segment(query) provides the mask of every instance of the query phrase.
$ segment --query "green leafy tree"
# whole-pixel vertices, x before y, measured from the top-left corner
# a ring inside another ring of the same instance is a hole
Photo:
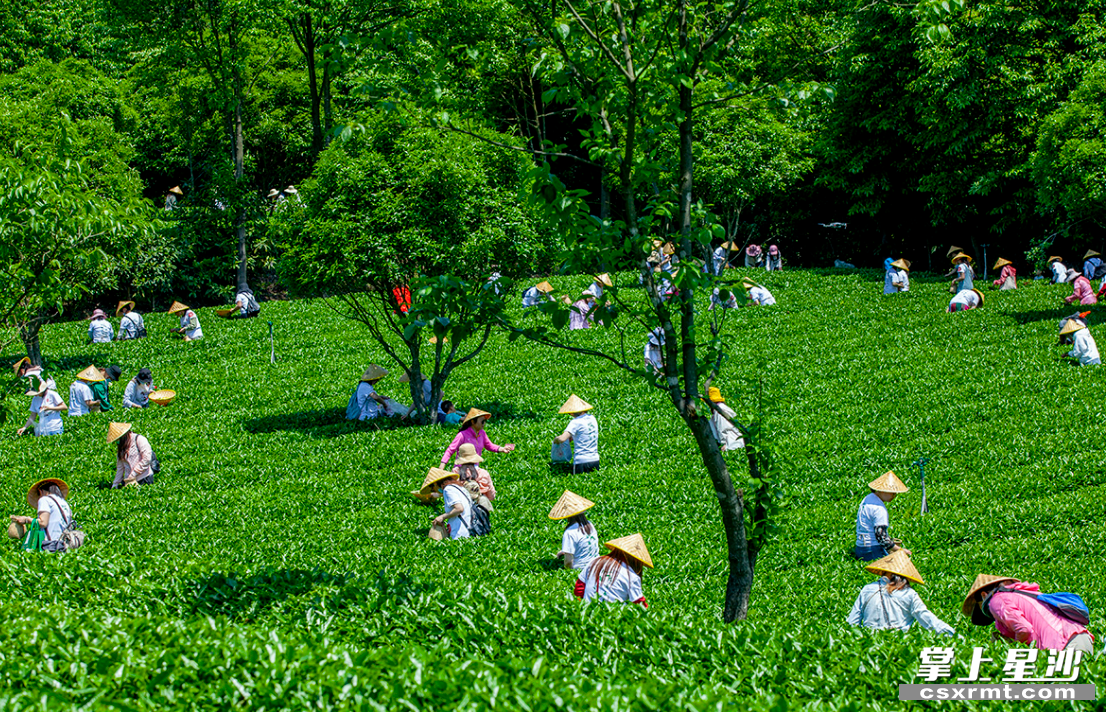
[[[311,179],[300,187],[304,203],[274,210],[274,225],[284,252],[279,263],[280,280],[296,295],[328,297],[328,303],[343,315],[366,326],[371,336],[411,377],[415,405],[422,404],[420,371],[432,378],[434,404],[449,373],[479,353],[502,310],[509,283],[487,288],[487,279],[494,270],[507,274],[538,269],[549,263],[549,250],[542,242],[532,218],[518,203],[517,196],[530,164],[522,157],[462,135],[429,128],[404,127],[397,117],[380,114],[346,140],[333,142],[322,154]],[[432,367],[423,354],[427,331],[438,337]],[[403,314],[405,289],[411,296],[411,309]]]

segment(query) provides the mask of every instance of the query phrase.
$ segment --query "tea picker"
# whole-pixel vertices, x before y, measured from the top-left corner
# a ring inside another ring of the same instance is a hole
[[[925,485],[924,467],[928,462],[928,458],[922,457],[915,461],[912,465],[918,467],[920,472],[920,478],[922,494],[920,510],[920,514],[924,514],[928,513],[928,509]]]

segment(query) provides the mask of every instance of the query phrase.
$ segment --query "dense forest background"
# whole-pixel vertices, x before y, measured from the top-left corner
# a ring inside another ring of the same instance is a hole
[[[616,82],[564,60],[556,17],[579,8],[561,0],[538,6],[526,0],[178,0],[152,3],[135,0],[15,0],[0,8],[0,205],[11,205],[33,189],[48,203],[59,190],[93,207],[77,227],[7,219],[0,228],[6,263],[19,262],[26,279],[79,282],[80,290],[55,289],[32,307],[43,314],[95,294],[165,301],[171,296],[203,303],[224,302],[246,278],[258,292],[284,293],[288,279],[284,256],[306,243],[331,252],[320,271],[354,253],[423,271],[533,273],[556,267],[549,227],[523,198],[552,174],[559,190],[583,192],[595,216],[620,221],[627,210],[617,156],[628,137],[601,124],[627,104]],[[751,0],[741,8],[739,31],[704,71],[696,93],[693,196],[736,243],[778,243],[790,266],[830,265],[835,259],[876,267],[888,256],[907,256],[919,267],[945,270],[944,247],[952,243],[1035,270],[1049,253],[1077,259],[1088,246],[1102,249],[1106,199],[1106,52],[1103,2],[1072,0],[1010,4],[986,0],[945,7],[939,22],[925,22],[918,6],[879,1]],[[664,233],[664,197],[677,182],[677,112],[654,89],[642,90],[635,138],[643,148],[634,160],[652,164],[630,191],[655,218],[649,229]],[[673,32],[663,21],[647,25],[660,4],[625,6],[630,27],[657,33]],[[30,243],[39,245],[41,269],[28,268]],[[164,201],[174,185],[184,193],[171,211]],[[279,203],[268,195],[291,186],[298,190]],[[604,255],[604,267],[617,267],[620,255]]]

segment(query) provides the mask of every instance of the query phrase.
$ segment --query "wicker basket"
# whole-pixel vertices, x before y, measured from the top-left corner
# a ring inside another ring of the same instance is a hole
[[[161,406],[167,406],[176,398],[176,392],[172,390],[163,389],[152,392],[148,397],[151,402]]]

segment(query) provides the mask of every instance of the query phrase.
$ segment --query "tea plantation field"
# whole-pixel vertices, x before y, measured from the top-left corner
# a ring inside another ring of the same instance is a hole
[[[448,398],[493,412],[489,436],[519,446],[512,454],[485,453],[498,490],[491,537],[435,545],[424,534],[434,511],[408,499],[453,436],[441,426],[376,429],[344,420],[345,404],[367,362],[390,366],[361,329],[310,301],[264,304],[261,320],[227,322],[199,309],[205,340],[185,344],[165,336],[176,320],[162,313],[146,316],[151,337],[141,342],[85,346],[86,321],[50,325],[42,341],[64,398],[74,375],[89,364],[120,363],[126,378],[148,365],[158,385],[179,392],[172,406],[125,413],[164,463],[157,485],[111,492],[115,448],[104,443],[109,414],[67,419],[62,437],[16,438],[29,399],[17,396],[0,440],[0,502],[4,513],[27,513],[25,490],[37,478],[56,475],[70,483],[73,508],[89,537],[83,549],[63,556],[26,555],[7,544],[0,556],[0,710],[329,709],[379,710],[902,709],[896,685],[913,680],[924,645],[953,645],[962,677],[974,646],[986,646],[997,681],[1007,646],[958,615],[963,595],[978,572],[1006,574],[1085,597],[1100,650],[1106,633],[1106,370],[1067,364],[1055,339],[1069,288],[1025,281],[1016,293],[990,292],[981,311],[946,315],[947,283],[914,278],[914,292],[883,297],[881,272],[758,273],[780,304],[737,311],[727,323],[735,350],[719,385],[740,415],[752,409],[762,376],[786,494],[779,538],[760,555],[749,620],[730,627],[719,620],[726,565],[717,506],[692,440],[660,392],[604,363],[499,337],[446,385]],[[849,555],[857,506],[871,480],[891,468],[914,488],[891,503],[892,533],[903,539],[927,583],[918,590],[930,608],[965,639],[937,638],[924,631],[867,633],[843,623],[858,589],[872,578]],[[601,540],[641,531],[657,565],[643,576],[649,607],[583,607],[570,597],[574,574],[551,567],[563,527],[545,515],[565,487],[592,499]],[[577,477],[549,472],[549,443],[568,421],[555,410],[573,391],[596,406],[603,468]],[[1105,662],[1084,662],[1079,681],[1106,691]],[[922,517],[915,459],[925,456],[930,513]],[[383,393],[410,402],[395,372],[378,386]],[[613,342],[614,334],[598,329],[578,333],[581,343]],[[1106,306],[1090,315],[1091,331],[1106,339]],[[274,321],[277,363],[269,363],[268,319]],[[1065,704],[1065,709],[1102,709],[1102,701]],[[1022,703],[1017,709],[1059,709],[1059,703]],[[586,279],[559,278],[556,287],[585,286]]]

